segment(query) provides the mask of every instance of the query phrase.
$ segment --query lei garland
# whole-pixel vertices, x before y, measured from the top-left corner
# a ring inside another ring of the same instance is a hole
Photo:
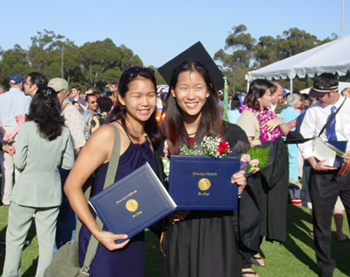
[[[256,110],[250,107],[245,104],[243,104],[239,109],[240,113],[244,110],[248,110],[252,112],[257,118],[259,123],[260,137],[260,138],[262,142],[263,143],[267,141],[273,141],[277,138],[283,135],[282,134],[282,133],[279,126],[277,126],[274,130],[270,131],[267,130],[267,124],[266,124],[269,120],[274,119],[276,118],[274,114],[266,108],[265,108],[261,110]]]

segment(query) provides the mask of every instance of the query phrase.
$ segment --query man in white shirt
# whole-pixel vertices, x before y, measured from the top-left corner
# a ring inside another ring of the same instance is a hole
[[[333,276],[333,272],[336,265],[335,261],[331,257],[331,222],[335,203],[339,194],[348,216],[350,216],[350,174],[346,176],[337,176],[339,168],[332,167],[324,165],[325,160],[319,161],[315,158],[313,150],[313,142],[309,141],[299,146],[304,158],[308,160],[312,168],[310,174],[310,193],[313,209],[314,239],[317,264],[321,272],[321,276]],[[319,137],[326,141],[336,140],[339,141],[349,141],[350,137],[350,100],[345,98],[338,93],[338,81],[335,75],[328,73],[324,73],[319,76],[315,77],[313,87],[308,95],[318,98],[318,102],[307,109],[304,119],[300,127],[300,133],[306,138]],[[343,157],[350,157],[350,146],[349,144]],[[335,116],[335,125],[330,118],[331,113],[337,112]],[[328,121],[330,122],[321,135],[319,134]],[[332,125],[335,127],[331,130]]]
[[[29,111],[29,107],[31,102],[31,98],[23,93],[22,89],[25,81],[21,74],[12,74],[9,79],[10,90],[5,93],[0,95],[0,121],[6,133],[11,133],[17,127],[16,116],[23,116]],[[15,174],[14,157],[5,152],[0,152],[1,165],[3,174],[2,179],[2,201],[4,205],[10,205],[10,196],[15,179]],[[10,145],[14,145],[14,142],[5,143],[3,144]]]

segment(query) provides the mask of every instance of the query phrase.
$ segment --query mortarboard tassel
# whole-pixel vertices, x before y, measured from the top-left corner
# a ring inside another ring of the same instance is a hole
[[[228,122],[229,122],[228,109],[228,86],[227,77],[225,76],[223,77],[224,81],[224,120]]]

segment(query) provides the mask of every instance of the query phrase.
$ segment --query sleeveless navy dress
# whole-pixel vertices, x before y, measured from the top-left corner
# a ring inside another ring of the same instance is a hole
[[[98,245],[97,251],[90,267],[90,276],[98,277],[101,276],[144,276],[145,253],[144,230],[142,232],[133,237],[125,247],[121,249],[113,251],[109,251],[101,244]],[[148,162],[154,170],[155,164],[154,155],[150,147],[150,143],[147,139],[143,144],[135,144],[130,141],[130,145],[120,157],[119,163],[116,175],[115,181],[119,180],[141,166],[146,162]],[[82,267],[91,234],[85,225],[83,225],[79,235],[79,263]],[[97,170],[91,196],[95,195],[103,190],[104,183],[109,162],[100,166]]]

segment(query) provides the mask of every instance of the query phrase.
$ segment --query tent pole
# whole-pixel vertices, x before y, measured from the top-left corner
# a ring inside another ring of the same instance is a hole
[[[247,81],[247,88],[246,93],[247,91],[248,93],[250,80],[247,73],[245,76],[245,78]]]
[[[290,90],[292,94],[293,92],[293,79],[290,79]]]

